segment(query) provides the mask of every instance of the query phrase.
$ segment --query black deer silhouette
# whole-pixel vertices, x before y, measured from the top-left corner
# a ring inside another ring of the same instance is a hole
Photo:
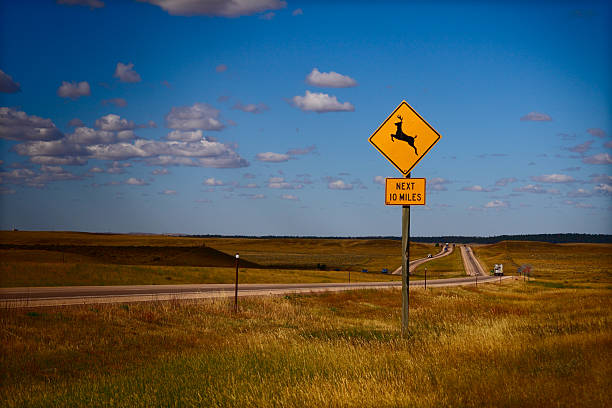
[[[410,136],[405,134],[402,130],[402,117],[398,115],[397,117],[398,117],[400,121],[395,123],[397,129],[395,134],[391,134],[391,138],[393,142],[395,138],[396,139],[407,142],[414,150],[416,155],[418,156],[418,153],[416,148],[414,144],[415,139],[418,135]]]

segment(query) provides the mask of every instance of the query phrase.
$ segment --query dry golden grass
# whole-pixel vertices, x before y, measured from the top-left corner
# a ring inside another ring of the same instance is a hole
[[[506,241],[496,244],[472,247],[479,259],[490,271],[495,263],[503,263],[505,274],[517,274],[517,268],[524,264],[532,265],[532,275],[538,282],[562,285],[564,284],[586,286],[596,283],[612,283],[612,244],[555,244],[536,242]]]
[[[535,280],[452,288],[411,291],[411,307],[408,337],[402,337],[399,330],[401,297],[398,290],[374,290],[279,297],[242,299],[238,315],[233,315],[231,301],[177,301],[116,305],[0,310],[0,405],[10,407],[110,406],[127,407],[175,406],[257,407],[400,407],[484,407],[607,407],[612,405],[612,301],[610,246],[504,243],[474,249],[486,263],[530,261],[534,266]]]
[[[409,338],[402,338],[399,331],[400,291],[368,291],[241,300],[240,312],[234,317],[230,301],[197,302],[171,302],[0,311],[2,345],[0,400],[4,406],[157,406],[180,405],[253,407],[350,406],[360,407],[403,406],[563,406],[606,407],[612,402],[609,390],[612,385],[612,360],[611,299],[609,290],[547,289],[516,281],[511,284],[412,292]]]
[[[96,234],[64,232],[6,232],[0,232],[0,243],[6,249],[0,249],[0,285],[5,287],[30,286],[197,283],[233,283],[233,254],[240,252],[243,267],[248,260],[262,266],[249,266],[246,282],[256,283],[327,282],[344,282],[348,277],[347,271],[351,271],[351,279],[357,281],[396,280],[379,273],[385,268],[392,270],[401,264],[401,242],[392,240],[323,239],[211,238],[203,239],[145,235]],[[413,243],[411,247],[411,259],[423,257],[432,252],[433,245]],[[317,270],[319,264],[325,265],[326,272]],[[7,249],[12,245],[20,245],[15,249]],[[131,246],[134,254],[129,259]],[[222,252],[215,255],[213,248]],[[229,265],[218,265],[228,260]],[[366,268],[370,273],[359,273]],[[40,250],[41,246],[48,246],[46,250]]]

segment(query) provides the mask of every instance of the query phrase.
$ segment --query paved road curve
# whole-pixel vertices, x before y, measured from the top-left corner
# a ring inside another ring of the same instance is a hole
[[[115,303],[183,299],[202,299],[234,296],[234,284],[190,284],[188,285],[151,285],[129,286],[101,286],[0,288],[0,307],[13,308],[101,303]],[[256,296],[281,295],[295,293],[303,293],[370,289],[401,288],[401,281],[384,282],[334,283],[278,284],[244,284],[239,286],[239,296]],[[428,280],[428,287],[436,287],[470,285],[475,283],[473,277]],[[498,277],[486,277],[479,279],[479,283],[494,282],[500,282]],[[423,281],[410,281],[410,287],[423,287]]]
[[[449,255],[453,252],[454,248],[453,246],[449,246],[449,250],[445,252],[443,248],[438,254],[437,254],[431,258],[427,258],[427,257],[414,260],[409,263],[409,272],[410,274],[419,266],[424,263]],[[390,274],[397,275],[402,275],[402,265]]]

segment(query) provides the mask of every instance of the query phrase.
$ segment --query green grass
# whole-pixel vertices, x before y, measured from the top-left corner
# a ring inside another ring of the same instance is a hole
[[[425,268],[427,268],[427,279],[440,279],[458,277],[465,277],[466,275],[463,264],[460,248],[456,247],[451,254],[444,257],[432,260],[417,267],[411,276],[411,278],[418,279],[424,279],[425,275]]]

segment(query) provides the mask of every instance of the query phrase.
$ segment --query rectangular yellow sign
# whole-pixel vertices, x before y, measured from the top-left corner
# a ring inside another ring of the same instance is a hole
[[[385,205],[425,205],[426,203],[425,197],[426,185],[426,178],[386,178],[385,189]]]

